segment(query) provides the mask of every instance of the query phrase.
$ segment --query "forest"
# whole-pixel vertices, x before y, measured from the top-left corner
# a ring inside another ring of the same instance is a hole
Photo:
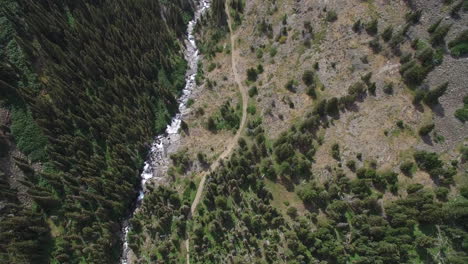
[[[176,99],[184,86],[186,64],[182,52],[185,29],[193,11],[192,3],[188,1],[119,0],[115,1],[61,0],[57,1],[1,0],[1,103],[11,114],[11,126],[2,126],[1,143],[2,156],[9,154],[9,140],[13,138],[16,145],[25,156],[15,156],[14,161],[24,174],[24,178],[17,181],[21,183],[21,194],[8,181],[9,174],[1,171],[0,263],[115,263],[121,254],[120,223],[129,212],[137,195],[140,171],[152,138],[164,129],[177,107]],[[18,196],[27,197],[26,201],[18,201]]]

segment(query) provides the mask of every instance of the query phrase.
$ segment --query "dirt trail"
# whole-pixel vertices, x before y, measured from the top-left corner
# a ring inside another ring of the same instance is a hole
[[[229,143],[223,153],[213,162],[208,170],[202,173],[202,178],[199,184],[195,198],[192,203],[189,218],[193,216],[200,201],[202,196],[205,185],[206,179],[208,174],[215,170],[220,165],[220,161],[230,156],[238,141],[241,136],[246,124],[247,118],[248,96],[246,87],[242,83],[241,78],[237,70],[237,60],[239,57],[239,52],[235,48],[236,33],[235,35],[232,28],[232,19],[230,15],[228,1],[226,1],[225,7],[225,11],[228,17],[228,25],[230,33],[231,49],[231,61],[234,78],[242,97],[242,117],[240,125],[238,130],[234,137],[230,139]],[[190,264],[189,250],[190,246],[188,235],[185,243],[187,254],[187,264]]]

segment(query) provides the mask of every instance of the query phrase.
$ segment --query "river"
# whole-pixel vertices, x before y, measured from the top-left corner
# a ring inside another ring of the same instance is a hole
[[[149,181],[157,185],[165,180],[167,169],[170,163],[170,160],[167,154],[167,150],[176,142],[180,139],[180,131],[182,119],[187,112],[187,103],[196,85],[195,80],[198,68],[198,64],[200,57],[199,51],[195,41],[194,30],[197,23],[201,16],[207,11],[210,6],[210,0],[196,0],[196,7],[193,19],[188,23],[187,32],[187,36],[185,42],[185,58],[188,64],[186,76],[186,83],[178,102],[178,113],[173,118],[171,122],[166,128],[165,133],[156,137],[152,145],[148,158],[145,162],[143,171],[141,175],[141,187],[134,207],[130,215],[124,220],[122,232],[123,234],[123,250],[121,260],[121,264],[128,264],[128,260],[130,249],[128,243],[128,234],[131,228],[129,224],[130,220],[141,205],[145,196],[146,185]]]

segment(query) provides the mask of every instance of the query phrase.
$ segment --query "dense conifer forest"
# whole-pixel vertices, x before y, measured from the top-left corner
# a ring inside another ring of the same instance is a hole
[[[7,136],[14,138],[18,148],[28,157],[16,158],[15,162],[25,175],[21,182],[26,187],[31,204],[19,203],[16,189],[9,185],[5,173],[1,172],[0,263],[115,263],[121,253],[119,236],[121,220],[127,215],[137,194],[140,170],[152,137],[163,130],[177,108],[176,99],[185,82],[186,63],[182,51],[184,34],[193,9],[191,1],[120,0],[116,1],[56,1],[2,0],[1,71],[1,88],[2,104],[11,111],[12,127],[2,127],[2,154],[8,154]],[[31,162],[40,164],[41,170],[34,169]]]

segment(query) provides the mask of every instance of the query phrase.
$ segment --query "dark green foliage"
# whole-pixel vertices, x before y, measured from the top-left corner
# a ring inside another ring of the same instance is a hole
[[[212,132],[225,129],[228,130],[237,130],[240,124],[241,117],[241,113],[239,107],[235,108],[231,105],[230,101],[226,101],[220,108],[219,112],[216,113],[213,117],[209,118],[207,126],[208,130],[212,131]]]
[[[411,175],[413,167],[414,167],[414,163],[411,161],[407,161],[403,162],[400,166],[400,168],[401,172],[405,174],[406,175]]]
[[[333,158],[339,161],[341,159],[340,154],[340,148],[339,144],[335,143],[334,145],[333,143],[331,150],[331,154]]]
[[[423,151],[418,151],[414,153],[414,156],[416,163],[420,169],[427,171],[430,171],[435,169],[440,168],[444,165],[443,164],[441,160],[439,160],[438,155],[435,153],[431,153]]]
[[[448,43],[449,48],[452,55],[457,57],[462,56],[468,54],[468,30],[464,30],[453,40]]]
[[[428,105],[431,106],[435,105],[439,103],[439,99],[446,91],[448,87],[448,82],[445,83],[438,86],[438,87],[427,92],[424,98],[424,102]]]
[[[375,38],[369,42],[369,46],[373,51],[374,53],[378,53],[382,50],[382,46],[381,45],[378,38]]]
[[[296,90],[296,86],[297,84],[295,80],[289,80],[285,85],[285,87],[288,91],[293,92],[297,91]]]
[[[432,45],[440,45],[444,43],[446,35],[447,35],[452,25],[447,24],[445,25],[439,25],[431,35],[430,41]]]
[[[338,105],[339,101],[338,98],[334,97],[327,101],[326,108],[326,113],[331,116],[338,114],[339,110]]]
[[[382,39],[386,42],[390,41],[393,35],[393,26],[390,25],[385,28],[385,29],[382,33]]]
[[[303,73],[302,79],[305,85],[309,86],[313,84],[314,82],[314,72],[312,71],[308,70]]]
[[[438,199],[442,201],[448,200],[447,199],[449,193],[449,189],[445,187],[441,186],[442,187],[437,187],[435,190],[435,194],[437,198]]]
[[[420,19],[422,14],[422,10],[418,10],[416,11],[411,11],[406,14],[405,17],[407,23],[410,23],[414,24],[418,23]]]
[[[326,21],[330,22],[334,22],[338,19],[338,15],[337,14],[334,10],[331,10],[327,12],[326,17]]]
[[[354,160],[351,160],[347,161],[346,165],[351,171],[355,171],[356,169],[356,162]]]
[[[257,95],[258,95],[258,90],[256,86],[254,86],[250,88],[248,92],[249,96],[249,97],[253,97]]]
[[[378,20],[376,19],[374,19],[369,22],[365,24],[365,28],[367,33],[370,35],[374,35],[378,33]]]
[[[427,31],[431,34],[434,33],[439,26],[443,19],[441,18],[438,20],[433,24],[429,27]]]
[[[374,82],[370,84],[368,88],[369,94],[374,95],[375,97],[376,93],[376,83]]]
[[[464,104],[463,108],[457,109],[455,113],[455,117],[461,121],[461,122],[465,122],[468,121],[468,96],[465,96],[463,100]]]
[[[352,29],[353,31],[357,33],[361,31],[362,24],[360,19],[359,19],[353,24]]]
[[[430,124],[428,124],[421,127],[418,132],[420,136],[425,136],[429,135],[430,131],[431,133],[435,127],[436,126],[432,123]]]
[[[247,79],[250,81],[255,82],[257,80],[258,76],[257,70],[253,68],[249,68],[247,71]]]
[[[455,18],[459,18],[459,12],[464,4],[465,0],[461,0],[459,1],[453,6],[452,7],[450,11],[450,15]],[[466,7],[466,2],[465,5]]]
[[[384,93],[389,94],[389,95],[393,94],[394,90],[393,88],[393,84],[391,81],[390,83],[386,83],[383,88]]]
[[[186,63],[183,59],[181,40],[186,30],[186,25],[192,11],[190,5],[181,1],[83,1],[41,1],[19,0],[17,12],[8,13],[8,17],[15,26],[16,42],[23,52],[17,48],[14,62],[18,74],[28,80],[17,82],[17,91],[27,106],[21,107],[20,103],[13,103],[13,119],[12,130],[19,145],[24,146],[31,159],[44,161],[46,173],[32,173],[23,161],[16,161],[26,171],[28,191],[36,213],[27,215],[15,214],[21,221],[8,230],[15,239],[26,238],[24,242],[5,237],[8,241],[18,242],[17,248],[21,253],[8,249],[15,258],[0,261],[4,263],[80,263],[114,263],[120,255],[120,238],[116,230],[136,196],[139,185],[138,174],[149,143],[155,134],[163,130],[177,108],[176,98],[185,84]],[[49,245],[50,233],[44,221],[48,215],[55,215],[52,219],[58,231]]]

